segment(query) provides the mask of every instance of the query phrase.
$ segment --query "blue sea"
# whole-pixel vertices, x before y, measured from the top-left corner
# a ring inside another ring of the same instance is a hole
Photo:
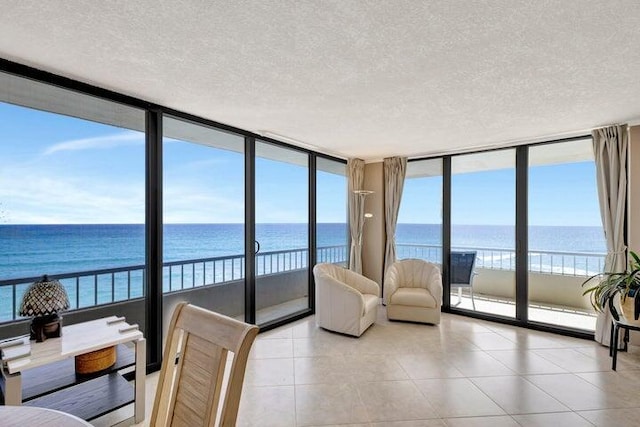
[[[25,278],[136,266],[141,267],[113,274],[71,276],[61,280],[69,294],[72,308],[80,308],[143,296],[143,276],[145,257],[144,225],[0,225],[0,281],[8,284],[0,287],[0,322],[12,320],[29,281],[19,280]],[[209,264],[198,262],[163,268],[163,290],[167,292],[189,287],[241,279],[243,275],[244,229],[243,224],[166,224],[163,229],[164,263],[208,258],[229,257]],[[578,252],[600,254],[605,252],[604,235],[599,227],[530,227],[530,268],[535,271],[579,275],[599,271],[602,256],[568,257],[571,265],[567,266],[563,255],[531,255],[533,251]],[[308,225],[304,224],[256,224],[256,239],[260,245],[260,252],[256,262],[257,276],[307,266]],[[452,231],[452,247],[478,249],[478,266],[487,268],[514,269],[514,226],[477,226],[455,225]],[[437,262],[441,260],[441,226],[426,224],[397,224],[398,253],[400,258],[418,257]],[[329,262],[344,262],[348,253],[346,224],[326,223],[317,225],[318,254]],[[320,251],[324,247],[337,247],[332,250]],[[14,292],[13,283],[19,283]]]
[[[0,280],[138,265],[145,264],[144,225],[133,225],[0,225]],[[241,255],[244,251],[244,229],[242,224],[166,224],[164,228],[164,262],[233,255]],[[531,251],[556,251],[602,253],[607,251],[601,227],[573,227],[535,226],[530,228],[529,245]],[[515,247],[513,226],[503,226],[455,225],[452,231],[452,243],[454,247],[511,249]],[[307,224],[256,224],[256,235],[261,253],[273,251],[307,248]],[[400,244],[441,245],[441,229],[440,225],[420,224],[398,224],[396,241]],[[346,245],[348,235],[345,224],[327,223],[318,225],[317,233],[318,247]]]

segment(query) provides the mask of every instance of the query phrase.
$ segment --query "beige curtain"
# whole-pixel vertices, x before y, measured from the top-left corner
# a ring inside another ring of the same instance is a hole
[[[384,275],[388,269],[396,260],[396,249],[395,236],[399,210],[403,189],[406,172],[407,158],[392,157],[383,159],[384,177],[384,196],[385,222],[386,240],[384,264]]]
[[[624,231],[625,226],[627,191],[627,170],[628,140],[627,125],[616,125],[592,131],[596,170],[597,185],[601,214],[607,245],[607,255],[605,261],[605,272],[620,272],[626,270],[626,251]],[[605,312],[598,315],[596,325],[595,340],[604,345],[609,345],[610,339],[611,315],[607,306]]]
[[[356,190],[362,190],[364,185],[364,170],[365,164],[363,160],[359,159],[348,159],[347,165],[348,181],[348,197],[349,225],[351,241],[349,259],[349,269],[357,273],[362,273],[362,238],[364,223],[364,196],[355,193]]]

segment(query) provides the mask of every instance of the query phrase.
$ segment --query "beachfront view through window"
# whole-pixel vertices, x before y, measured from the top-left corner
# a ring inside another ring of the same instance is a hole
[[[451,207],[451,251],[452,263],[458,260],[475,258],[475,274],[465,274],[462,265],[455,284],[462,285],[451,288],[451,304],[466,309],[515,318],[516,313],[514,301],[516,289],[515,276],[515,148],[456,156],[452,158]],[[497,305],[493,300],[504,300],[510,303]],[[461,293],[470,298],[461,299]],[[475,298],[483,295],[487,298]]]
[[[243,320],[245,316],[244,257],[245,248],[244,207],[244,137],[171,117],[165,116],[163,120],[163,298],[163,317],[168,321],[177,302],[188,301],[208,309]]]
[[[26,79],[0,74],[0,116],[3,132],[0,147],[0,322],[14,321],[21,296],[28,283],[45,274],[58,275],[70,293],[72,309],[128,300],[141,300],[145,290],[145,111]],[[344,163],[265,141],[255,142],[255,248],[245,248],[245,136],[198,124],[164,116],[164,247],[163,292],[177,295],[186,288],[225,284],[237,286],[237,293],[215,298],[218,309],[241,318],[245,314],[245,253],[260,248],[255,260],[257,309],[280,306],[279,311],[257,318],[265,323],[309,308],[308,270],[310,266],[309,177],[316,172],[316,246],[318,262],[345,263],[348,238]],[[476,310],[513,316],[515,252],[514,149],[451,156],[451,177],[443,177],[443,158],[409,162],[397,231],[398,256],[423,258],[442,263],[443,231],[450,232],[452,251],[476,250],[476,303],[487,304]],[[561,326],[592,330],[593,316],[581,295],[580,284],[587,275],[603,269],[605,247],[597,200],[591,143],[588,139],[523,147],[529,152],[528,186],[528,218],[529,320]],[[443,184],[451,178],[451,230],[443,230]],[[275,275],[300,275],[297,288],[282,280],[267,284]],[[296,302],[289,307],[273,297],[278,286]],[[459,308],[474,309],[468,288],[461,295]],[[132,319],[144,328],[144,310],[136,310],[138,318]],[[457,303],[457,289],[452,289],[452,306]],[[215,267],[205,265],[204,259],[215,259]],[[561,317],[547,317],[548,312],[562,313]],[[587,318],[586,323],[575,323],[575,318]],[[510,160],[503,165],[505,153]]]
[[[606,245],[599,209],[594,158],[591,138],[582,140],[537,146],[529,148],[529,250],[528,254],[529,276],[529,320],[572,328],[594,330],[596,318],[587,296],[582,296],[583,288],[579,285],[589,276],[603,271]]]
[[[302,311],[309,308],[309,264],[308,259],[309,237],[309,185],[308,154],[258,140],[256,144],[255,177],[255,237],[259,250],[255,257],[256,321],[261,324]]]
[[[33,280],[44,275],[62,275],[61,281],[68,292],[72,309],[120,301],[143,296],[144,288],[145,238],[145,144],[143,111],[14,78],[3,77],[0,99],[9,98],[23,105],[0,102],[0,120],[2,127],[0,152],[0,281],[15,280],[10,284],[0,286],[0,322],[14,320],[24,291]],[[22,98],[14,94],[23,85],[30,85]],[[136,320],[144,328],[144,309]]]
[[[316,170],[316,207],[317,263],[327,262],[347,266],[348,250],[347,244],[349,239],[347,220],[347,189],[346,164],[341,162],[317,157]]]
[[[413,161],[407,164],[407,170],[398,218],[396,233],[397,255],[398,259],[417,258],[440,264],[442,263],[442,159],[431,159],[427,160]]]
[[[583,330],[594,330],[595,317],[587,298],[582,296],[581,283],[590,275],[603,270],[606,247],[600,216],[591,139],[587,138],[575,141],[545,144],[529,147],[528,190],[528,317],[530,321]],[[452,252],[468,251],[476,253],[476,274],[473,281],[474,297],[472,302],[470,288],[451,288],[451,306],[487,312],[511,317],[515,316],[515,153],[512,149],[465,155],[452,156],[451,221],[451,238]],[[440,264],[441,259],[437,251],[441,246],[441,217],[442,179],[433,173],[419,172],[424,162],[442,165],[442,159],[409,162],[396,235],[399,258],[420,258]]]
[[[145,243],[146,163],[145,111],[91,96],[0,73],[0,117],[3,132],[0,150],[0,323],[15,320],[23,292],[30,283],[45,274],[54,275],[68,288],[72,310],[134,299],[131,321],[144,327],[146,264]],[[179,298],[194,301],[243,320],[246,308],[245,257],[245,136],[165,115],[163,119],[163,229],[162,288],[167,314]],[[296,306],[258,314],[258,322],[270,321],[292,312],[309,309],[309,153],[257,141],[255,163],[255,248],[255,264],[257,309],[263,311],[294,299]],[[317,255],[331,258],[322,261],[345,263],[347,243],[345,163],[319,157],[317,172]]]

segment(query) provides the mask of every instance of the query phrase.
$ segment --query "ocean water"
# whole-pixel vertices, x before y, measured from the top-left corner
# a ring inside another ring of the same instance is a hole
[[[0,280],[25,277],[140,265],[144,264],[145,257],[144,224],[126,225],[0,225]],[[164,262],[244,254],[244,229],[242,224],[168,224],[163,227],[164,247]],[[307,248],[308,228],[306,224],[256,224],[256,240],[260,243],[260,253],[274,251]],[[345,245],[348,235],[344,224],[318,224],[317,238],[319,246]]]
[[[138,265],[144,264],[144,225],[0,225],[0,280]],[[166,224],[164,228],[164,261],[175,261],[233,255],[241,255],[244,251],[243,224]],[[541,226],[530,228],[529,245],[531,251],[554,251],[604,253],[606,249],[602,228],[596,227],[567,227]],[[454,247],[511,249],[515,247],[513,226],[485,226],[455,225],[452,231],[452,243]],[[308,233],[306,224],[256,224],[256,240],[260,243],[260,253],[280,250],[303,249],[307,247]],[[400,244],[441,245],[441,229],[440,225],[420,224],[398,224],[396,241]],[[348,235],[345,224],[318,224],[317,237],[319,247],[346,245]]]
[[[142,266],[136,271],[61,280],[69,292],[72,308],[86,307],[143,296],[144,225],[0,225],[0,281],[41,276],[45,274],[61,274],[121,267]],[[166,224],[163,229],[165,262],[237,256],[234,260],[221,261],[207,267],[196,263],[170,270],[167,266],[163,270],[163,290],[167,291],[209,283],[218,283],[243,277],[244,230],[242,224]],[[304,224],[256,224],[256,236],[260,249],[257,275],[294,269],[294,263],[307,264],[308,225]],[[490,268],[513,268],[515,260],[513,226],[465,226],[453,226],[452,243],[454,248],[489,249],[478,252],[478,265]],[[600,254],[605,252],[604,235],[599,227],[530,227],[530,251],[582,252]],[[412,224],[398,224],[397,235],[400,257],[415,256],[410,253],[403,254],[402,244],[427,245],[437,247],[417,256],[439,262],[442,227],[438,225]],[[592,271],[595,260],[583,257],[573,264],[574,271],[567,270],[563,258],[542,256],[530,260],[531,269],[562,274],[573,274]],[[346,247],[348,233],[345,224],[317,224],[318,248],[333,246]],[[0,286],[0,322],[13,319],[14,312],[28,283],[17,285],[14,297],[12,286]],[[336,260],[344,260],[349,250],[335,252]],[[281,255],[267,255],[275,251],[289,251]],[[293,249],[300,249],[292,258],[290,254]]]

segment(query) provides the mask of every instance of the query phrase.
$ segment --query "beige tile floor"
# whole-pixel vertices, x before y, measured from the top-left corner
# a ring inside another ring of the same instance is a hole
[[[576,339],[443,313],[441,325],[435,326],[388,321],[382,306],[377,322],[358,339],[316,328],[313,316],[259,335],[248,364],[237,426],[401,426],[405,427],[424,426],[635,426],[640,425],[640,348],[632,347],[629,353],[620,353],[617,372],[612,371],[607,349],[593,342]],[[96,426],[116,424],[131,407],[95,421]],[[153,374],[147,380],[147,414],[150,414],[157,375]]]

